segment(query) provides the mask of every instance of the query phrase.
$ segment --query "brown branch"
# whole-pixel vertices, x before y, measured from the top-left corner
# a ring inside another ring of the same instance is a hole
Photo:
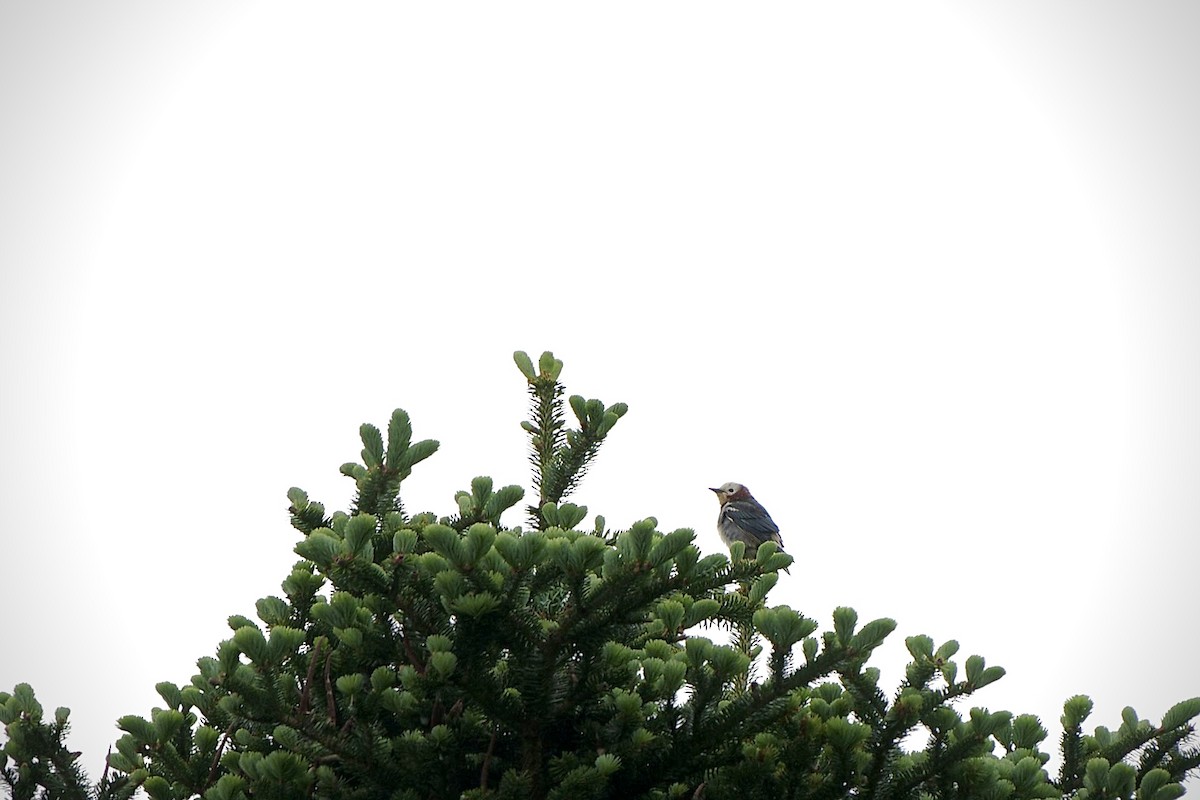
[[[308,714],[311,692],[311,686],[315,676],[316,664],[320,654],[322,640],[319,637],[314,644],[313,650],[310,653],[310,659],[302,691],[298,712],[298,716],[302,718]]]
[[[334,650],[330,648],[326,655],[324,667],[324,677],[327,711],[327,716],[333,725],[337,726],[337,715],[335,699],[331,677],[331,662]]]
[[[223,751],[236,727],[237,722],[231,722],[227,728],[215,752],[213,761],[208,775],[205,782],[205,788],[210,787],[215,781]]]
[[[483,761],[480,778],[480,789],[486,791],[488,786],[490,763],[494,754],[497,737],[498,728],[494,725]]]
[[[433,704],[430,715],[430,728],[436,727],[437,725],[441,724],[443,717],[444,707],[440,698],[441,697],[436,697]]]
[[[422,663],[409,637],[407,624],[401,622],[401,638],[406,657],[410,665],[414,667],[419,675],[424,676],[426,673],[426,665]],[[411,615],[406,611],[406,618],[411,618]]]
[[[110,761],[112,750],[112,745],[110,745],[107,752],[105,760],[104,769],[100,779],[99,785],[103,786],[105,784],[110,768]]]

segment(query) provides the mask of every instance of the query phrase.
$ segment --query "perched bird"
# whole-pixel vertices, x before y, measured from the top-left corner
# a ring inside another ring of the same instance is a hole
[[[718,497],[720,508],[717,525],[719,535],[727,546],[738,540],[746,544],[745,557],[752,560],[755,556],[759,545],[769,540],[775,542],[782,550],[782,542],[778,527],[764,507],[754,498],[746,487],[737,483],[729,482],[717,488],[710,488]]]

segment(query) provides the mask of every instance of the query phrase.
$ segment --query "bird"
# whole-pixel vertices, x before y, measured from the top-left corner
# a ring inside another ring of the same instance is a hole
[[[729,481],[717,488],[709,488],[716,494],[720,504],[717,529],[722,541],[729,547],[736,541],[744,542],[746,546],[744,555],[748,559],[755,558],[759,545],[767,541],[774,541],[782,551],[783,546],[778,526],[766,510],[752,495],[744,485]]]

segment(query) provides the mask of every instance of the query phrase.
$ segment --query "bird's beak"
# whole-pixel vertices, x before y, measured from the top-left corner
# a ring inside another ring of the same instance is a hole
[[[720,492],[720,489],[716,488],[713,488],[709,487],[711,492],[718,493]]]

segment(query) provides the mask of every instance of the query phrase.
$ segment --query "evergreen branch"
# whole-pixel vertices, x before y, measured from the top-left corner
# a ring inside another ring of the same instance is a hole
[[[570,402],[580,422],[579,430],[565,430],[563,394],[564,388],[558,379],[563,363],[547,351],[539,361],[539,372],[535,373],[531,362],[526,354],[519,352],[513,355],[527,382],[531,400],[530,420],[520,423],[530,437],[530,462],[533,469],[533,483],[538,495],[537,503],[527,506],[530,526],[539,531],[548,528],[542,509],[547,503],[558,504],[578,486],[611,427],[628,409],[620,403],[606,409],[599,400],[584,401],[582,397],[572,395]]]
[[[1090,699],[1080,694],[1068,699],[1064,704],[1061,720],[1063,731],[1060,741],[1061,762],[1058,782],[1054,784],[1064,795],[1072,794],[1083,787],[1083,771],[1086,765],[1087,750],[1082,734],[1082,724],[1094,708]]]
[[[1151,770],[1164,764],[1172,755],[1180,752],[1179,744],[1191,736],[1195,730],[1189,724],[1180,728],[1164,732],[1160,731],[1154,732],[1159,734],[1155,741],[1143,751],[1139,760],[1139,779]]]
[[[332,524],[332,517],[323,516],[317,509],[310,507],[298,513],[294,514],[291,522],[293,527],[307,535],[318,528],[329,528]]]
[[[403,507],[399,499],[399,490],[403,478],[399,471],[386,465],[381,464],[366,470],[365,475],[357,479],[357,492],[352,502],[351,516],[365,513],[370,514],[381,520],[389,512],[403,513]]]
[[[557,374],[551,376],[544,373],[529,380],[529,391],[531,398],[531,421],[521,423],[530,436],[530,461],[533,468],[533,483],[539,499],[536,505],[527,506],[530,525],[539,531],[545,529],[545,521],[542,516],[541,508],[548,500],[547,484],[551,482],[555,459],[562,446],[566,436],[563,430],[564,418],[562,397],[564,388],[557,380]]]
[[[410,587],[390,599],[404,616],[402,631],[406,633],[412,628],[424,636],[434,635],[444,629],[439,607],[428,598],[432,593],[432,587],[428,585],[417,587]],[[425,596],[415,593],[414,588],[427,592]]]
[[[1130,731],[1102,749],[1098,755],[1113,763],[1124,760],[1127,756],[1142,747],[1156,737],[1157,731],[1150,729],[1142,732]]]
[[[746,670],[735,678],[733,686],[735,692],[743,692],[748,690],[755,677],[755,662],[752,654],[757,638],[756,630],[751,620],[736,625],[734,638],[732,644],[734,648],[743,653],[751,660]],[[756,605],[762,606],[764,604],[760,603]],[[782,674],[778,677],[782,679]]]
[[[897,713],[891,721],[885,722],[882,727],[872,725],[872,732],[868,745],[871,761],[865,772],[866,797],[876,796],[879,787],[887,785],[895,777],[889,768],[893,764],[899,743],[916,725],[916,721],[906,721]],[[892,713],[896,712],[897,707],[893,706]],[[886,797],[886,792],[879,796]]]
[[[833,749],[832,756],[832,768],[826,764],[822,764],[821,772],[827,776],[823,786],[812,796],[811,800],[835,800],[853,795],[849,790],[854,782],[854,765],[851,752],[837,749]],[[868,791],[863,797],[873,797]]]
[[[1147,772],[1157,768],[1168,770],[1174,777],[1176,764],[1187,762],[1190,755],[1194,762],[1182,771],[1180,777],[1171,780],[1182,780],[1182,774],[1200,763],[1200,750],[1193,750],[1191,754],[1184,753],[1180,745],[1192,737],[1196,729],[1188,724],[1183,724],[1179,727],[1169,730],[1157,729],[1158,736],[1141,754],[1138,767],[1139,779]]]
[[[1083,786],[1084,745],[1079,727],[1072,729],[1064,729],[1060,742],[1060,749],[1062,760],[1059,772],[1059,780],[1054,784],[1065,796],[1071,794]]]
[[[36,713],[26,712],[23,717],[8,724],[5,729],[10,739],[6,747],[0,747],[0,765],[5,765],[0,772],[13,800],[31,800],[39,795],[54,800],[91,800],[86,777],[77,762],[78,754],[69,752],[63,740],[67,729],[65,720],[48,725],[40,720],[40,706]],[[6,767],[9,757],[17,764],[15,770]],[[18,750],[13,744],[13,739],[21,742]]]
[[[1175,782],[1184,782],[1194,769],[1200,768],[1200,748],[1196,748],[1189,751],[1181,751],[1167,754],[1161,765],[1171,776],[1171,780]]]
[[[722,683],[715,675],[700,674],[690,677],[691,695],[682,710],[683,727],[680,733],[686,736],[694,736],[701,720],[704,716],[709,705],[721,695]],[[677,743],[685,740],[680,738]]]
[[[577,431],[567,431],[567,445],[558,449],[555,453],[548,470],[543,472],[543,480],[540,489],[542,503],[549,502],[558,503],[575,489],[583,479],[590,463],[597,454],[605,436],[587,430]]]
[[[876,684],[870,681],[859,671],[851,671],[841,674],[843,684],[856,701],[855,712],[862,721],[874,728],[884,723],[888,710],[888,703],[886,697]]]
[[[565,609],[556,635],[558,639],[585,636],[592,629],[603,629],[612,624],[629,622],[631,613],[636,609],[649,607],[652,602],[668,598],[677,592],[701,599],[737,580],[761,574],[751,561],[705,576],[661,575],[644,571],[644,564],[626,564],[625,571],[605,578],[599,588],[586,598],[586,605],[577,605]],[[726,617],[739,623],[749,622],[756,607],[743,596],[732,596],[727,594],[714,619]],[[637,615],[636,621],[644,620],[644,615]]]
[[[958,764],[975,755],[977,750],[986,741],[986,737],[973,734],[952,743],[926,760],[925,764],[904,775],[896,777],[892,784],[895,788],[886,796],[905,796],[911,791],[932,781],[948,779],[953,767]],[[943,796],[948,793],[943,786]]]
[[[661,770],[666,777],[672,780],[693,772],[714,769],[733,760],[739,751],[740,744],[752,730],[772,723],[784,715],[790,706],[787,696],[797,688],[808,685],[837,671],[847,657],[843,650],[829,649],[795,670],[782,683],[769,685],[761,691],[745,692],[732,698],[727,706],[719,710],[709,719],[694,718],[690,731],[684,730],[678,733],[671,754],[671,764],[657,763],[650,771]],[[712,748],[711,744],[718,741],[727,744],[719,749]]]
[[[641,581],[638,576],[626,573],[620,581],[615,575],[607,579],[599,590],[590,597],[587,605],[573,605],[565,609],[554,638],[558,642],[589,635],[593,631],[602,631],[614,624],[626,624],[635,610],[647,608],[653,601],[664,599],[681,590],[697,597],[721,584],[718,577],[698,583],[678,575],[655,582],[648,581],[649,574],[643,574]],[[646,617],[644,612],[635,615],[638,622]]]
[[[78,755],[68,752],[62,740],[67,726],[53,725],[50,729],[50,740],[45,748],[48,752],[48,765],[39,765],[41,772],[39,783],[46,788],[48,797],[54,800],[90,800],[86,777],[76,762]]]

